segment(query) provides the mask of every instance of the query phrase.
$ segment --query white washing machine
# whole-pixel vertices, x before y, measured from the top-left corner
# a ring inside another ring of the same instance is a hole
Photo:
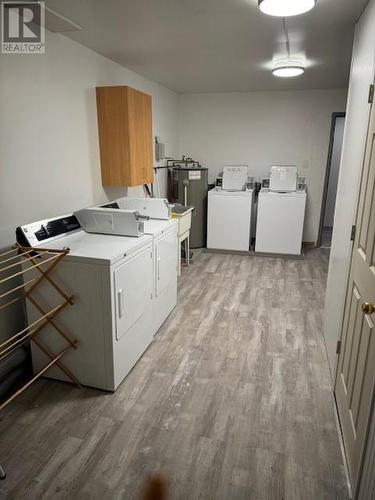
[[[73,215],[34,223],[16,229],[19,243],[57,249],[70,248],[70,252],[51,274],[67,292],[75,297],[74,305],[65,308],[56,320],[66,332],[78,340],[77,349],[68,351],[61,360],[76,376],[82,384],[114,392],[153,340],[152,297],[154,287],[153,278],[153,236],[144,235],[137,238],[96,234],[88,234],[81,229],[77,220]],[[35,297],[46,309],[50,309],[61,302],[61,296],[45,281],[35,292]],[[54,352],[59,352],[66,344],[52,327],[48,326],[37,337]],[[37,347],[32,347],[33,368],[36,373],[49,361]],[[53,367],[46,372],[46,376],[54,379],[70,381],[58,367]],[[28,318],[29,324],[39,317],[32,305],[28,304]],[[32,277],[33,271],[27,274]]]
[[[250,237],[254,192],[252,189],[248,190],[230,191],[224,190],[220,187],[216,187],[208,192],[208,208],[207,231],[207,248],[211,249],[241,251],[249,251],[250,247]]]
[[[293,255],[300,255],[301,251],[306,202],[306,191],[296,191],[297,179],[297,168],[293,166],[276,166],[271,168],[270,189],[261,189],[258,199],[257,221],[255,251],[261,253]]]
[[[154,269],[152,311],[153,330],[155,335],[176,305],[177,301],[177,266],[178,242],[177,235],[178,223],[176,219],[164,220],[151,219],[144,222],[144,233],[153,236],[153,263]]]

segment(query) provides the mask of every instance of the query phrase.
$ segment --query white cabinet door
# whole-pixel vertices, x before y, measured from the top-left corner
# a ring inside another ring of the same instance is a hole
[[[163,236],[156,242],[155,249],[155,256],[156,260],[155,271],[155,292],[157,298],[159,296],[171,282],[177,280],[177,228]]]
[[[151,301],[152,287],[152,253],[151,246],[149,246],[119,267],[114,270],[115,291],[116,329],[116,338],[120,339],[135,322],[139,319],[146,309]]]

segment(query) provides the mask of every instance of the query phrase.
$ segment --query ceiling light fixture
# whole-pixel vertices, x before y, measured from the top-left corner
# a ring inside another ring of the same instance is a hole
[[[312,9],[316,4],[316,0],[258,0],[258,5],[261,11],[266,14],[274,16],[285,17],[293,16],[305,13]]]
[[[305,70],[303,62],[301,60],[293,59],[283,59],[285,60],[280,60],[276,62],[272,71],[273,75],[279,77],[286,78],[299,76],[303,74]]]
[[[285,45],[287,54],[286,58],[279,59],[275,61],[274,66],[272,71],[273,75],[278,77],[287,78],[299,76],[303,74],[305,70],[304,63],[301,59],[297,59],[291,56],[290,42],[287,24],[287,20],[284,16],[283,24],[285,39]]]

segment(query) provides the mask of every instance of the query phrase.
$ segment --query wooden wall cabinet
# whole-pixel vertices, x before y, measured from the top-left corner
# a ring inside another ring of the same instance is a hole
[[[102,182],[103,186],[132,186],[141,185],[153,182],[152,124],[151,96],[127,86],[96,87],[99,138]]]

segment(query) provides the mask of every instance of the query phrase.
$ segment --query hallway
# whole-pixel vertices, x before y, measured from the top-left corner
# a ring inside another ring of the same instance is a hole
[[[81,390],[65,383],[41,381],[6,409],[0,422],[0,459],[7,468],[8,479],[0,485],[0,497],[12,499],[129,499],[138,498],[139,489],[148,471],[162,470],[170,479],[171,499],[238,500],[346,500],[348,496],[333,408],[332,389],[321,329],[328,259],[323,250],[311,250],[304,258],[295,260],[198,252],[190,269],[184,269],[179,286],[179,299],[177,307],[159,332],[150,348],[114,394],[107,394],[88,388]]]

